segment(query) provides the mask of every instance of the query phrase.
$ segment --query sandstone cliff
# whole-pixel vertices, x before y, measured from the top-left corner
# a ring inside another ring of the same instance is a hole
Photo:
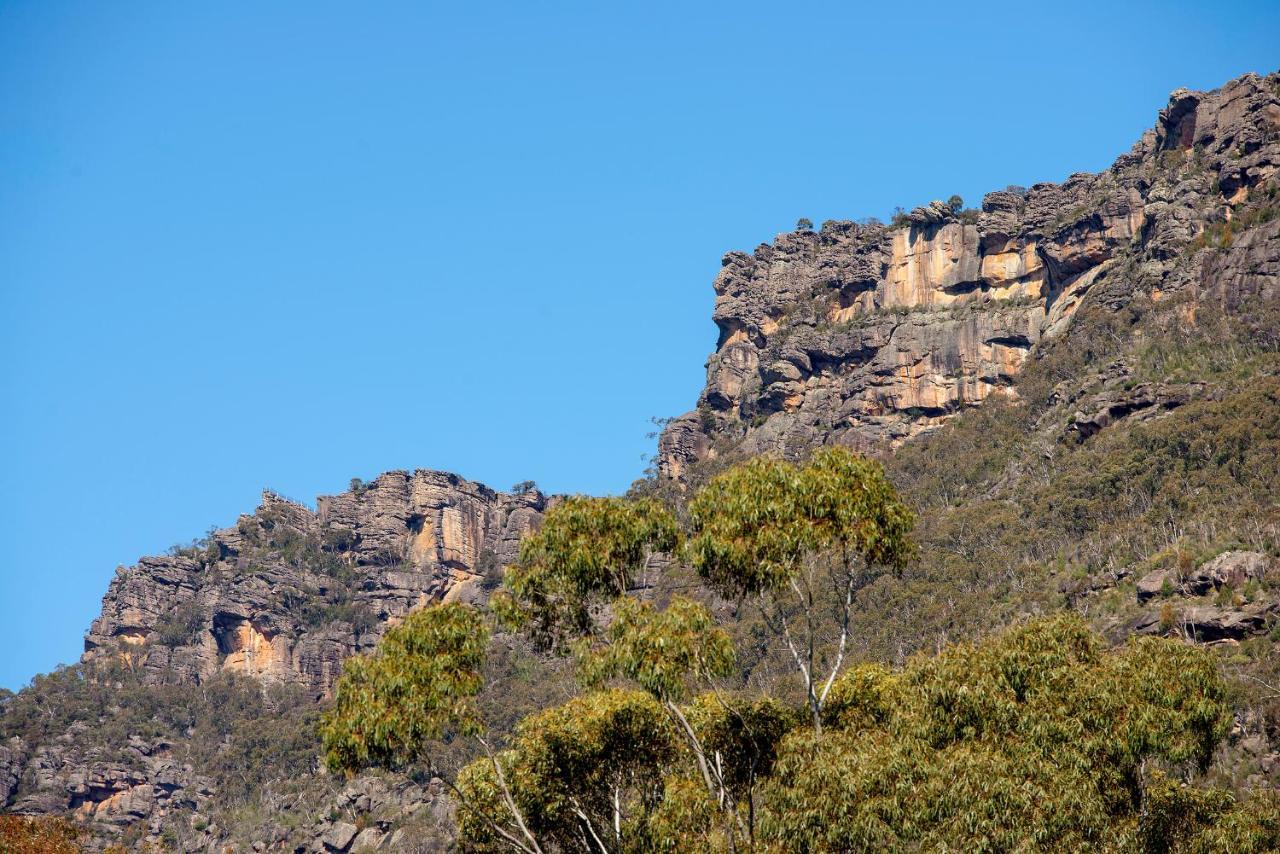
[[[956,212],[940,201],[915,209],[898,225],[828,221],[819,229],[780,234],[773,243],[725,255],[714,286],[717,297],[714,318],[720,333],[697,409],[669,423],[660,440],[658,471],[667,478],[684,479],[691,466],[729,454],[794,453],[824,442],[895,445],[994,395],[1017,396],[1019,374],[1033,347],[1062,333],[1085,299],[1169,299],[1207,283],[1248,279],[1250,291],[1275,287],[1275,271],[1256,244],[1275,239],[1267,232],[1236,249],[1250,256],[1186,258],[1198,235],[1220,239],[1253,203],[1268,201],[1280,163],[1280,73],[1263,78],[1249,74],[1211,93],[1177,90],[1150,130],[1106,172],[988,193],[978,210]]]
[[[522,534],[539,523],[546,498],[534,488],[520,495],[504,494],[445,472],[390,472],[340,495],[319,497],[315,511],[267,491],[256,513],[242,517],[235,527],[212,532],[204,543],[118,569],[104,598],[102,612],[86,636],[84,661],[121,656],[153,681],[202,681],[221,671],[233,671],[270,681],[301,684],[318,697],[330,693],[345,657],[375,644],[387,624],[425,602],[479,596],[484,571],[495,573],[515,559]]]

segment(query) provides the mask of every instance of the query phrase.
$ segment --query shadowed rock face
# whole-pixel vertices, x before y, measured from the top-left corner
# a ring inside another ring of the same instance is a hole
[[[1280,168],[1280,74],[1263,78],[1249,74],[1212,93],[1176,91],[1152,130],[1103,174],[1075,174],[1064,182],[988,193],[980,210],[958,215],[940,201],[915,209],[900,227],[845,222],[825,222],[820,231],[789,232],[749,253],[729,252],[715,281],[715,321],[720,331],[697,410],[671,422],[660,440],[659,472],[680,481],[692,465],[728,451],[792,453],[819,443],[896,444],[995,394],[1017,396],[1017,375],[1034,346],[1061,333],[1085,299],[1147,296],[1156,301],[1198,286],[1196,271],[1178,262],[1195,236],[1231,217],[1230,205],[1243,203]],[[1275,287],[1279,262],[1272,238],[1259,234],[1237,244],[1225,259],[1208,259],[1202,276],[1235,285],[1218,291],[1239,295]]]
[[[535,490],[521,495],[504,494],[445,472],[388,472],[361,489],[319,499],[315,511],[267,492],[255,514],[242,517],[235,527],[212,533],[206,549],[140,560],[136,566],[118,569],[103,601],[103,611],[86,636],[84,660],[120,655],[156,682],[202,681],[225,669],[270,681],[299,683],[318,695],[330,694],[345,657],[374,645],[388,624],[422,603],[478,596],[482,563],[498,569],[514,561],[523,533],[539,524],[546,499]]]

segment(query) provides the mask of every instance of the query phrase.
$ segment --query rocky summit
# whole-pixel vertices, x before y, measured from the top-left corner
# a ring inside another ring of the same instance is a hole
[[[522,535],[539,522],[547,499],[534,487],[515,495],[498,492],[449,473],[422,471],[388,473],[339,495],[319,497],[316,511],[267,491],[259,508],[231,528],[212,532],[202,544],[119,568],[104,598],[102,613],[86,634],[84,662],[119,656],[136,665],[147,683],[182,681],[198,684],[221,672],[238,673],[268,682],[298,684],[317,698],[328,696],[346,657],[374,645],[388,622],[429,601],[472,600],[483,595],[484,576],[514,561]]]
[[[664,425],[653,474],[633,488],[675,502],[731,462],[764,453],[799,460],[819,445],[844,444],[877,456],[921,517],[921,558],[903,578],[886,578],[859,613],[862,658],[894,662],[1030,613],[1072,608],[1118,642],[1132,635],[1179,633],[1198,645],[1273,644],[1280,598],[1267,592],[1277,572],[1273,465],[1280,396],[1274,359],[1280,345],[1280,73],[1241,77],[1212,92],[1175,91],[1149,131],[1105,172],[987,193],[978,209],[940,200],[880,221],[830,221],[724,257],[715,281],[717,341],[696,408]],[[13,814],[66,816],[87,829],[87,846],[216,851],[440,850],[453,838],[454,814],[442,780],[408,769],[337,779],[322,768],[314,727],[349,656],[372,649],[390,626],[426,602],[484,601],[554,501],[528,482],[503,493],[450,473],[393,471],[307,506],[270,492],[233,526],[116,571],[87,635],[83,660],[0,700],[0,809]],[[512,636],[500,635],[482,705],[500,730],[571,689],[562,665]],[[1257,786],[1280,783],[1280,712],[1239,715],[1234,775]]]
[[[1175,91],[1153,127],[1105,173],[1071,175],[1066,181],[989,192],[978,209],[957,210],[939,201],[898,216],[896,223],[836,221],[781,235],[773,243],[725,255],[714,286],[717,297],[713,318],[720,331],[697,409],[669,423],[660,440],[659,468],[666,477],[682,478],[690,466],[723,454],[798,453],[817,444],[837,442],[861,447],[902,442],[995,395],[1017,397],[1019,374],[1036,345],[1062,336],[1077,309],[1089,298],[1119,305],[1135,299],[1177,301],[1181,311],[1214,311],[1276,288],[1276,225],[1259,228],[1224,257],[1206,256],[1184,263],[1187,244],[1207,230],[1232,228],[1233,210],[1269,184],[1280,164],[1276,78],[1247,75],[1213,92]]]

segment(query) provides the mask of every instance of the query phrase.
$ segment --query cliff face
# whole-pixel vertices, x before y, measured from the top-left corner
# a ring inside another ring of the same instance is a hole
[[[1095,291],[1161,300],[1195,288],[1206,272],[1200,263],[1183,264],[1189,244],[1208,229],[1225,226],[1280,167],[1280,74],[1245,76],[1212,93],[1177,91],[1144,137],[1103,174],[1075,174],[1064,182],[988,193],[978,211],[955,212],[939,201],[912,211],[901,226],[829,221],[819,231],[788,232],[748,253],[725,254],[714,286],[717,296],[714,317],[720,333],[697,409],[671,422],[659,440],[659,472],[679,481],[697,464],[727,454],[794,453],[824,442],[896,445],[993,395],[1016,396],[1018,374],[1033,347],[1064,332],[1076,310]],[[1243,257],[1218,266],[1216,278],[1267,275]]]
[[[235,527],[213,532],[205,543],[164,556],[143,558],[136,566],[119,568],[103,600],[103,611],[86,636],[85,662],[112,655],[128,662],[152,682],[201,682],[222,671],[238,672],[270,682],[296,683],[318,696],[330,694],[345,658],[376,643],[387,624],[423,602],[479,596],[485,569],[495,572],[515,559],[521,536],[540,521],[545,499],[535,488],[521,495],[503,494],[448,473],[421,471],[387,473],[354,491],[318,498],[316,511],[267,492],[255,514],[243,516]]]

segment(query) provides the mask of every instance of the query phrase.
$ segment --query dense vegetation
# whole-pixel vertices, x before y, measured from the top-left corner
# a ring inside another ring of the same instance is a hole
[[[60,818],[53,818],[0,815],[0,851],[17,852],[24,854],[77,854],[81,849],[77,842],[84,834],[82,829]]]
[[[209,806],[230,820],[251,823],[262,819],[261,802],[271,795],[298,795],[327,786],[312,775],[317,766],[315,729],[320,711],[306,692],[286,686],[265,687],[248,678],[225,674],[203,684],[148,684],[126,666],[78,665],[36,677],[28,688],[5,699],[0,709],[0,742],[17,735],[24,751],[63,739],[74,739],[77,761],[86,765],[102,762],[141,766],[143,756],[120,745],[165,743],[175,762],[197,768],[215,797]],[[35,792],[36,780],[29,771],[16,792],[18,798]]]
[[[767,850],[779,851],[1093,849],[1120,851],[1264,851],[1280,844],[1280,803],[1264,796],[1240,801],[1205,776],[1232,722],[1230,689],[1212,653],[1172,639],[1141,638],[1113,650],[1077,616],[1028,621],[988,640],[915,656],[898,669],[848,661],[850,622],[845,604],[879,577],[892,577],[910,555],[912,518],[877,465],[844,450],[826,449],[802,467],[774,460],[750,462],[714,477],[693,501],[687,533],[656,502],[575,499],[549,511],[543,531],[529,538],[491,614],[453,603],[420,610],[388,633],[377,651],[348,668],[322,728],[329,765],[336,770],[417,763],[441,767],[432,746],[446,739],[474,738],[482,754],[452,776],[463,849],[474,850],[564,851]],[[484,651],[495,619],[574,659],[585,693],[524,718],[503,746],[478,713]],[[793,672],[772,693],[754,690],[730,630],[714,617],[714,603],[728,600],[759,609],[759,627],[786,650]],[[698,599],[663,589],[653,558],[659,547],[684,553],[698,580],[667,570]]]

